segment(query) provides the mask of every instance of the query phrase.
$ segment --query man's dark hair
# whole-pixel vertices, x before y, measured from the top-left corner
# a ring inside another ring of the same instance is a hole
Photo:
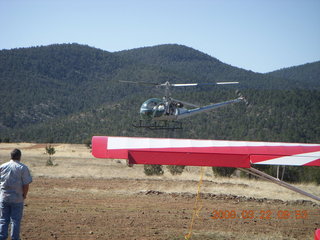
[[[11,159],[14,160],[20,160],[21,158],[21,151],[18,149],[14,149],[11,153]]]

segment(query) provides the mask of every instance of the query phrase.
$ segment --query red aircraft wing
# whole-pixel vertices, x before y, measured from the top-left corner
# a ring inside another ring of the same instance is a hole
[[[92,153],[95,158],[128,159],[131,164],[150,164],[173,165],[205,166],[228,167],[250,168],[251,164],[283,165],[300,166],[320,166],[320,144],[289,143],[271,142],[235,141],[213,140],[180,139],[158,138],[115,137],[114,137],[96,136],[92,138]]]

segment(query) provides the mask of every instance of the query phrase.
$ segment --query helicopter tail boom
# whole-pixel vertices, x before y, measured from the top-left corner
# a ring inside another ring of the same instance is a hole
[[[208,112],[216,108],[222,107],[227,105],[240,102],[244,100],[244,98],[243,97],[239,97],[239,98],[227,101],[214,104],[205,106],[199,108],[193,109],[188,110],[177,115],[176,118],[178,120],[186,118],[200,113],[207,112]]]

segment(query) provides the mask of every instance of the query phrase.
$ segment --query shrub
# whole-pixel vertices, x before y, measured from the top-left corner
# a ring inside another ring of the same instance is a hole
[[[46,163],[46,166],[54,166],[52,159],[52,158],[51,156],[55,154],[55,148],[50,145],[47,145],[45,149],[46,150],[46,154],[50,155],[49,156],[49,157]]]
[[[168,165],[167,168],[172,175],[178,175],[182,174],[183,170],[184,170],[185,166],[181,165]]]
[[[237,168],[223,167],[212,167],[213,173],[218,176],[229,177],[233,174],[236,169]]]
[[[92,149],[92,144],[91,139],[88,139],[84,141],[85,146],[90,149]]]
[[[162,165],[144,165],[144,173],[149,176],[154,175],[163,175],[164,172],[162,168]]]
[[[302,166],[304,167],[299,167],[300,173],[300,182],[313,182],[317,184],[318,185],[320,185],[320,168],[318,167],[306,166]]]

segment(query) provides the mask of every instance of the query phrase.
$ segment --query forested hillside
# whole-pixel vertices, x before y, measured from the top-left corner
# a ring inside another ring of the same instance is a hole
[[[317,61],[317,62],[305,64],[304,65],[287,68],[275,71],[268,74],[270,76],[272,76],[287,79],[294,80],[294,82],[302,83],[304,84],[304,88],[308,88],[312,89],[317,88],[319,87],[320,65],[320,61]]]
[[[1,99],[0,118],[0,141],[62,142],[80,143],[90,139],[92,135],[112,135],[199,138],[301,142],[320,142],[320,83],[319,62],[281,70],[266,74],[256,73],[228,65],[206,54],[185,46],[172,44],[141,48],[112,53],[86,46],[75,44],[62,44],[0,51],[0,95]],[[239,88],[250,102],[249,107],[241,103],[184,120],[184,129],[176,132],[152,132],[131,127],[132,121],[139,119],[139,108],[142,102],[151,97],[162,97],[163,92],[158,89],[132,84],[120,83],[119,80],[150,82],[154,83],[167,81],[179,83],[190,82],[240,81],[240,85],[224,87],[220,86],[190,89],[182,89],[172,92],[175,98],[199,104],[206,104],[235,98],[235,88]]]

